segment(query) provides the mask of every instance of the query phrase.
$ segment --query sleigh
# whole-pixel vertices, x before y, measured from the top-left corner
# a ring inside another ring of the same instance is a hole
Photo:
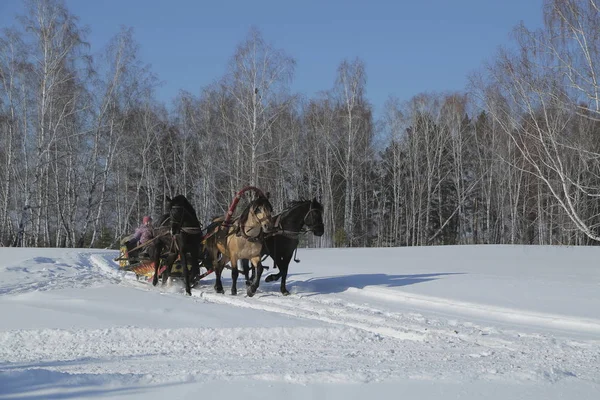
[[[144,252],[142,247],[138,249],[128,244],[128,236],[121,241],[120,251],[119,256],[114,260],[118,262],[120,270],[133,272],[138,280],[151,281],[154,275],[155,267],[155,261]],[[200,265],[199,270],[195,271],[189,263],[186,268],[194,274],[191,276],[193,285],[196,285],[199,280],[212,273],[212,269]],[[182,277],[183,267],[179,256],[171,266],[170,275],[172,278],[179,279]],[[158,270],[159,276],[167,269],[164,263],[166,257],[166,253],[159,258],[160,265]]]

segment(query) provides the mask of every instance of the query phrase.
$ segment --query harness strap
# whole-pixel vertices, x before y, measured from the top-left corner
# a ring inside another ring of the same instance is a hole
[[[293,258],[296,263],[299,263],[301,260],[297,258],[297,254],[298,248],[297,246],[295,249],[294,257]]]
[[[165,233],[155,236],[151,239],[139,245],[128,251],[129,252],[140,249],[145,247],[152,242],[161,237],[165,236],[170,233],[169,232],[165,232]]]
[[[298,231],[286,230],[285,230],[279,226],[277,229],[267,234],[264,236],[269,237],[279,235],[288,237],[292,239],[297,238],[299,235],[304,234],[310,232],[310,229],[306,228],[304,228]]]
[[[202,233],[202,228],[196,227],[184,227],[180,228],[180,231],[189,234],[198,234]]]
[[[297,238],[301,234],[311,232],[311,228],[307,226],[306,228],[301,229],[298,231],[284,230],[281,225],[281,220],[284,214],[289,214],[292,210],[301,206],[301,204],[297,205],[287,209],[278,215],[275,224],[276,229],[269,233],[265,235],[268,237],[278,235],[285,236],[292,239]],[[309,215],[313,212],[321,212],[321,210],[316,208],[312,208],[311,204],[303,219],[304,223],[303,225],[306,225],[306,220]]]

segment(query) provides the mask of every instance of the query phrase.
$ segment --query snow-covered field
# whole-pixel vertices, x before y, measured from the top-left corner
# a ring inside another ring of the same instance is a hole
[[[215,294],[211,275],[193,290],[193,298],[185,297],[179,287],[155,288],[137,282],[131,273],[121,273],[113,261],[115,251],[0,248],[0,399],[64,399],[97,398],[157,399],[242,398],[327,399],[338,400],[374,398],[405,399],[600,399],[600,248],[495,246],[415,248],[298,250],[302,263],[292,265],[288,287],[293,295],[281,297],[278,283],[262,283],[255,298]],[[223,280],[229,294],[230,279]]]

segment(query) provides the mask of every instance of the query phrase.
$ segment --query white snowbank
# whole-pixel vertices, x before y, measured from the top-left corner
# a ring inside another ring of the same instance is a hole
[[[346,399],[370,397],[436,399],[597,398],[600,388],[600,272],[597,248],[501,246],[466,246],[417,248],[299,250],[300,264],[292,264],[288,287],[293,294],[284,298],[279,292],[279,283],[263,283],[255,298],[215,294],[210,275],[186,298],[180,288],[154,288],[136,281],[132,274],[118,271],[111,251],[0,248],[0,398],[138,398],[142,399],[224,397],[305,399],[309,398]],[[230,279],[223,280],[228,294]]]

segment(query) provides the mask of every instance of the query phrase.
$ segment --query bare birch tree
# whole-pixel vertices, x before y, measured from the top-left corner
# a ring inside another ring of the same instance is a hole
[[[584,181],[597,181],[600,154],[585,146],[580,137],[571,133],[574,115],[595,119],[598,113],[598,96],[597,71],[600,52],[600,38],[597,34],[600,15],[595,1],[554,0],[545,2],[545,28],[537,32],[530,31],[523,26],[519,26],[516,31],[520,51],[517,55],[506,52],[499,54],[498,59],[489,69],[489,79],[494,90],[480,91],[486,108],[510,138],[527,165],[521,169],[533,175],[543,183],[556,203],[566,214],[575,228],[593,240],[600,240],[600,236],[597,232],[598,216],[578,207],[580,196],[596,198],[600,195],[597,188],[587,185]],[[574,168],[572,160],[577,160],[587,176],[583,181],[580,171]],[[498,97],[503,97],[503,107],[498,107]]]
[[[237,161],[243,170],[248,169],[247,182],[251,185],[260,185],[260,172],[267,161],[276,155],[275,149],[269,148],[270,136],[275,134],[272,129],[274,124],[284,111],[289,100],[289,85],[294,73],[295,61],[283,51],[275,49],[265,42],[258,30],[251,29],[245,42],[238,47],[231,62],[230,70],[225,79],[224,85],[227,89],[227,94],[233,99],[235,107],[232,136],[237,143],[235,156],[242,159]]]

